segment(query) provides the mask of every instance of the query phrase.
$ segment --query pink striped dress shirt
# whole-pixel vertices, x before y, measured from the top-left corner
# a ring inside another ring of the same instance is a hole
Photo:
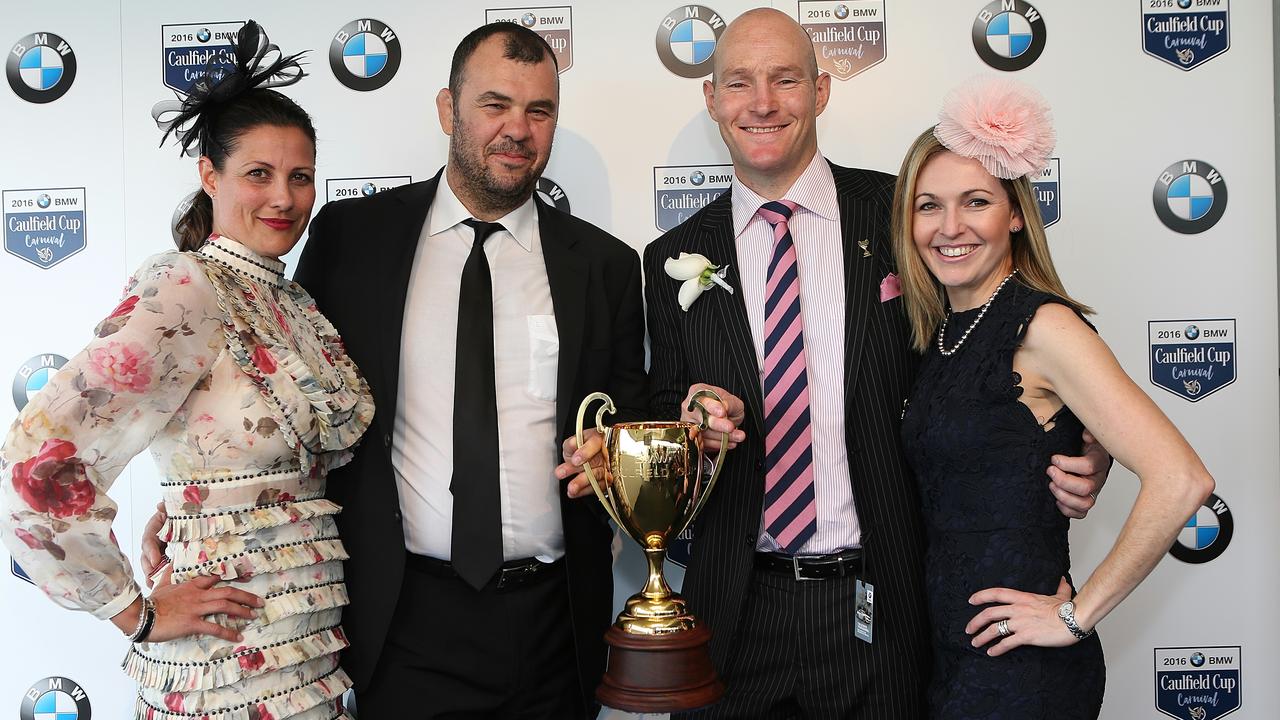
[[[818,525],[816,534],[797,553],[803,555],[825,554],[860,546],[860,528],[854,504],[846,444],[843,370],[845,355],[844,318],[844,263],[837,196],[830,167],[820,153],[816,153],[807,168],[782,198],[800,205],[789,222],[797,257],[813,434],[813,456]],[[733,224],[741,289],[760,370],[764,367],[765,285],[774,237],[772,227],[756,212],[766,200],[734,178],[731,191]],[[763,532],[763,517],[757,550],[778,552],[778,546]]]

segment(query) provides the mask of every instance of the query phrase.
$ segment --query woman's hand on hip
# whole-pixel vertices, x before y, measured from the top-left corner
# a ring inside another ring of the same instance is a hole
[[[1019,646],[1064,647],[1079,642],[1058,615],[1058,608],[1065,602],[1072,599],[1072,589],[1063,577],[1055,596],[1040,595],[1004,588],[991,588],[980,591],[970,597],[969,602],[974,605],[994,604],[978,613],[966,626],[965,632],[971,635],[973,647],[981,647],[993,642],[987,650],[988,656],[999,656]],[[1002,635],[1002,624],[1007,633]]]
[[[241,642],[244,636],[236,630],[210,621],[207,617],[219,614],[237,618],[252,619],[257,617],[256,609],[263,607],[264,601],[257,595],[225,585],[216,587],[218,577],[202,576],[175,585],[167,579],[158,585],[151,597],[156,609],[156,619],[146,642],[162,642],[191,636],[206,635],[232,642]]]

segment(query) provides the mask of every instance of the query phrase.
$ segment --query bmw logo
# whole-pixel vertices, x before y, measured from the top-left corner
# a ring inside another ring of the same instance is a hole
[[[12,395],[17,410],[21,411],[33,396],[45,386],[58,369],[66,364],[66,358],[56,354],[42,354],[30,358],[21,365],[15,376],[12,386]]]
[[[51,102],[63,96],[69,89],[74,81],[77,66],[76,57],[70,45],[58,35],[48,32],[38,32],[23,37],[11,47],[6,63],[6,74],[10,87],[21,99],[38,104]]]
[[[23,581],[34,585],[34,583],[26,572],[18,564],[18,563],[11,558],[10,561],[11,572],[14,576]]]
[[[201,28],[197,31],[196,36],[197,40],[202,43],[206,43],[210,40],[212,36],[210,31],[206,28]]]
[[[45,193],[41,193],[36,200],[37,205],[42,209],[46,209],[50,206],[51,202],[50,196]]]
[[[527,28],[531,28],[536,25],[537,19],[535,15],[527,12],[522,15],[521,20],[522,25]]]
[[[843,4],[838,4],[835,9],[835,16],[839,19],[846,19],[849,15],[849,9],[847,5]]]
[[[1212,493],[1205,502],[1187,522],[1176,538],[1170,549],[1170,555],[1181,561],[1194,564],[1205,563],[1215,559],[1223,553],[1231,541],[1234,529],[1234,523],[1229,507],[1218,495]]]
[[[1178,0],[1178,6],[1182,9],[1189,9],[1192,5],[1192,0]]]
[[[377,188],[372,182],[367,182],[362,185],[361,190],[361,194],[366,197],[371,196],[377,192]]]
[[[696,170],[690,174],[689,180],[692,185],[699,186],[705,182],[706,178],[705,174],[700,170]]]
[[[384,87],[395,75],[401,62],[401,47],[398,37],[390,27],[375,19],[359,19],[346,24],[335,35],[330,45],[329,56],[331,71],[344,86],[357,91],[371,91]]]
[[[1186,339],[1194,341],[1200,336],[1200,332],[1199,327],[1193,324],[1187,326],[1184,331]]]
[[[560,186],[549,178],[543,176],[538,179],[536,186],[536,192],[541,200],[561,211],[566,213],[570,213],[570,204],[566,194]]]
[[[1206,231],[1215,225],[1225,212],[1227,201],[1227,187],[1222,175],[1211,165],[1201,160],[1189,159],[1173,163],[1160,174],[1153,191],[1153,204],[1158,218],[1170,229],[1183,234],[1194,234]]]
[[[67,678],[54,676],[45,678],[35,683],[26,690],[20,709],[20,720],[91,720],[91,707],[87,695],[78,684]]]
[[[179,222],[189,209],[200,191],[198,190],[189,193],[177,204],[171,217],[170,229],[172,237],[176,245],[180,242],[180,235],[177,228]]]
[[[700,5],[687,5],[671,11],[660,24],[656,39],[656,47],[660,60],[667,69],[679,76],[689,78],[699,78],[711,74],[712,68],[711,59],[718,41],[726,26],[724,22],[714,10]]]
[[[1035,7],[1022,0],[995,0],[984,7],[975,20],[971,30],[971,38],[976,52],[985,63],[995,69],[1003,71],[1015,71],[1023,69],[1035,62],[1044,50],[1047,34],[1043,18]]]
[[[1190,662],[1192,666],[1197,667],[1202,667],[1205,662],[1205,657],[1202,653],[1197,651],[1190,656]]]

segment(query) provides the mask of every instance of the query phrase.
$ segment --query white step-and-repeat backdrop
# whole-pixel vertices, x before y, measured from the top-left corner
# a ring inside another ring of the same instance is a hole
[[[911,139],[932,122],[945,90],[976,74],[1009,72],[1041,89],[1055,110],[1060,144],[1037,186],[1057,264],[1071,292],[1098,309],[1097,326],[1126,368],[1184,432],[1218,480],[1218,488],[1150,578],[1101,625],[1109,666],[1105,718],[1275,718],[1280,711],[1280,601],[1276,272],[1271,3],[1238,0],[847,0],[772,3],[800,20],[812,35],[821,67],[834,77],[831,103],[819,123],[822,151],[838,163],[895,172]],[[158,145],[151,105],[184,90],[229,32],[251,15],[287,50],[310,48],[309,77],[287,91],[316,117],[321,203],[431,177],[444,162],[446,146],[433,105],[457,41],[478,24],[509,19],[542,32],[560,56],[562,107],[554,154],[540,189],[545,197],[639,248],[723,192],[731,175],[728,157],[702,103],[703,61],[727,22],[759,2],[710,0],[708,5],[580,0],[559,6],[480,1],[430,2],[299,0],[205,3],[141,0],[9,3],[0,12],[7,88],[0,88],[0,165],[5,251],[0,258],[0,376],[12,382],[12,399],[0,403],[3,426],[113,307],[126,274],[148,255],[171,246],[170,221],[197,183],[194,162]],[[58,684],[78,699],[81,718],[125,718],[132,709],[132,685],[116,667],[126,648],[115,627],[55,608],[5,556],[0,586],[0,717],[19,717],[23,698]],[[1117,466],[1098,509],[1072,531],[1076,572],[1085,576],[1109,548],[1138,490],[1134,476]],[[115,529],[123,545],[136,550],[141,527],[158,497],[156,470],[142,457],[110,492],[122,507]],[[641,561],[629,540],[618,561],[618,598],[641,587]]]

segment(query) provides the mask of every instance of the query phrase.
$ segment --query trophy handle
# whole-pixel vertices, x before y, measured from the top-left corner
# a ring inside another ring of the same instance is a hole
[[[611,399],[607,394],[600,392],[594,392],[586,397],[581,404],[577,413],[575,438],[580,448],[584,443],[583,426],[586,412],[589,405],[596,400],[601,400],[605,403],[598,410],[596,416],[596,428],[601,436],[602,444],[606,439],[606,430],[603,424],[603,417],[606,412],[612,414],[617,411]],[[597,480],[589,462],[583,465],[588,479],[595,494],[608,514],[614,521],[620,530],[625,531],[625,527],[619,517],[612,503],[610,495],[606,494]]]
[[[712,476],[699,495],[696,508],[688,515],[688,519],[676,534],[682,534],[701,511],[719,477],[729,442],[729,433],[722,433],[721,446],[716,460]],[[706,431],[709,415],[706,409],[699,400],[704,397],[709,397],[723,404],[722,400],[718,394],[707,388],[693,394],[686,409],[691,411],[696,407],[699,411],[701,416],[700,429]],[[702,455],[700,451],[699,458],[700,463]]]

